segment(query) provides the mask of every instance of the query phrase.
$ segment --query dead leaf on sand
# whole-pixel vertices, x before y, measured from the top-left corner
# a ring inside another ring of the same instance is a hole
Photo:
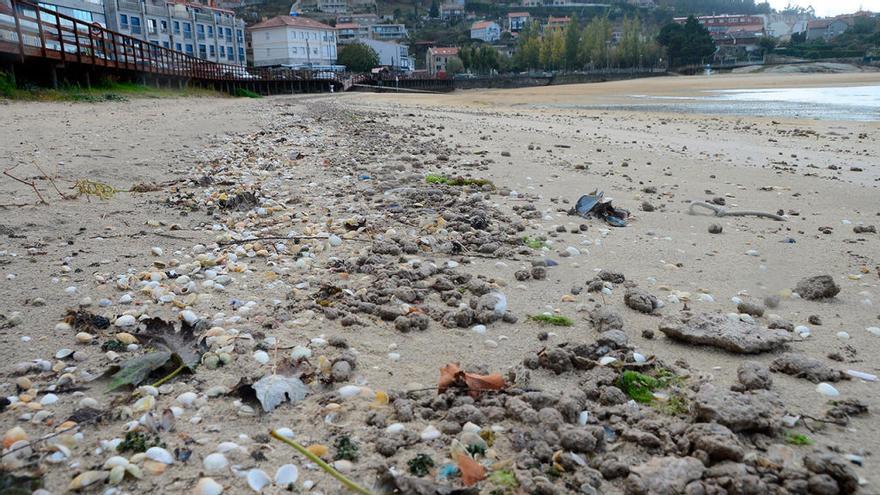
[[[505,388],[506,384],[502,376],[498,373],[487,375],[481,375],[465,372],[461,370],[459,363],[453,362],[443,366],[440,370],[440,376],[438,384],[438,392],[443,393],[450,388],[466,388],[472,397],[477,397],[481,391],[490,390],[500,390]]]

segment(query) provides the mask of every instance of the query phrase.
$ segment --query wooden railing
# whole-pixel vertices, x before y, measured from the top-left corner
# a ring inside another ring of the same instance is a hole
[[[247,82],[313,80],[318,79],[331,80],[339,83],[344,75],[331,72],[321,72],[286,69],[253,68],[210,61],[110,30],[96,23],[90,23],[48,9],[26,0],[10,0],[0,0],[0,51],[20,56],[22,61],[35,57],[67,63],[76,63],[108,68],[129,70],[152,74],[212,81],[228,81]]]

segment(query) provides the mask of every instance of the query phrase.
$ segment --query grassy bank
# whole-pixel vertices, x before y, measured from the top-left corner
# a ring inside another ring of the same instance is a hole
[[[56,89],[50,89],[33,86],[18,87],[8,74],[0,73],[0,98],[28,101],[63,101],[84,102],[123,101],[135,98],[211,97],[230,97],[227,93],[206,89],[186,87],[182,89],[173,89],[159,88],[126,82],[120,82],[105,80],[93,85],[89,88],[71,85],[63,85]]]

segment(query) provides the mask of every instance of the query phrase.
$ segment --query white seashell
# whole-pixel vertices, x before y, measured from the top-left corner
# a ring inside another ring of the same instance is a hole
[[[610,356],[602,356],[604,357],[600,358],[599,363],[600,365],[605,366],[614,362],[618,359]]]
[[[153,409],[156,403],[156,399],[152,395],[148,395],[143,397],[138,400],[133,404],[132,409],[136,413],[141,413],[149,411]]]
[[[62,348],[57,351],[55,355],[56,360],[57,359],[64,359],[74,353],[74,350],[67,348]]]
[[[40,403],[41,405],[46,406],[52,405],[56,403],[59,399],[57,395],[50,393],[48,393],[41,398]]]
[[[836,397],[840,395],[838,390],[834,387],[828,383],[822,382],[817,385],[816,391],[821,394],[828,397]]]
[[[94,336],[86,332],[78,332],[75,336],[76,339],[78,343],[84,344],[88,344],[89,343],[93,340]]]
[[[73,491],[80,490],[96,483],[102,482],[109,477],[109,473],[104,471],[87,471],[75,477],[68,485],[68,490]]]
[[[282,487],[286,487],[296,482],[299,474],[297,466],[290,464],[286,464],[278,468],[275,477],[275,483]]]
[[[850,376],[867,381],[877,381],[877,376],[872,374],[867,373],[854,370],[847,370],[846,373]]]
[[[866,330],[867,331],[873,335],[876,336],[880,336],[880,327],[867,327]]]
[[[200,479],[193,491],[193,495],[220,495],[223,491],[223,487],[218,483],[211,478],[206,477]]]
[[[193,311],[189,310],[181,311],[179,315],[181,319],[189,325],[192,326],[200,319]]]
[[[233,442],[223,442],[218,445],[217,450],[220,453],[224,453],[235,450],[240,449],[239,445]]]
[[[578,419],[578,423],[581,425],[586,425],[589,419],[589,411],[584,410],[579,413]]]
[[[638,363],[642,363],[646,362],[647,358],[643,355],[639,353],[635,352],[633,354],[633,358],[634,362]]]
[[[126,471],[124,466],[116,466],[111,469],[108,482],[113,485],[120,483],[123,479],[125,475]]]
[[[153,255],[161,257],[164,253],[162,248],[160,247],[153,247],[152,246],[151,251]]]
[[[224,455],[220,453],[213,453],[205,457],[203,461],[203,466],[207,472],[219,472],[225,470],[228,466],[228,461]]]
[[[420,434],[420,438],[425,441],[429,441],[440,437],[442,433],[432,425],[428,425]]]
[[[401,432],[405,430],[405,425],[401,423],[395,423],[391,424],[386,427],[386,432],[390,434],[396,434]]]
[[[137,321],[134,316],[130,315],[123,315],[115,319],[115,325],[119,327],[131,327],[136,325]]]
[[[281,427],[283,428],[278,428],[274,430],[277,433],[281,436],[285,437],[286,438],[293,439],[295,436],[294,432],[289,428],[285,427]]]
[[[111,456],[103,465],[104,469],[111,469],[118,466],[125,466],[129,464],[129,460],[124,457],[120,456]]]
[[[259,494],[267,485],[271,484],[271,480],[265,472],[259,469],[250,469],[246,476],[249,487]]]
[[[177,396],[176,401],[186,408],[192,407],[198,397],[197,393],[191,392],[184,392]]]
[[[797,326],[796,326],[794,330],[800,337],[805,338],[809,337],[811,334],[809,327],[801,325]]]
[[[476,434],[480,432],[482,429],[481,427],[471,422],[466,422],[462,427],[462,432],[467,433],[472,433]]]
[[[146,458],[157,462],[170,465],[174,463],[172,454],[167,450],[163,448],[159,447],[152,447],[147,450],[145,454]]]
[[[306,359],[312,356],[312,351],[306,347],[302,346],[295,346],[291,351],[290,355],[292,360],[295,362],[299,361],[303,359]]]
[[[254,351],[253,357],[259,364],[263,365],[267,364],[270,360],[269,354],[262,350]]]
[[[839,332],[835,335],[840,339],[845,340],[850,338],[850,336],[847,332],[843,331]]]
[[[472,326],[472,331],[480,335],[486,334],[487,328],[485,325],[480,324],[473,327]]]
[[[347,398],[352,397],[357,395],[361,392],[362,388],[354,385],[347,385],[338,389],[338,392],[341,398]]]
[[[140,468],[135,464],[128,463],[125,467],[125,471],[135,478],[139,479],[143,479],[143,474]]]

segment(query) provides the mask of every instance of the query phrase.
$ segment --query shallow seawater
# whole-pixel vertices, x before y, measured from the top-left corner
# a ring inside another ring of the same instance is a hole
[[[644,101],[644,103],[597,105],[558,104],[554,105],[533,105],[534,108],[565,108],[621,110],[752,116],[772,118],[792,118],[826,120],[865,121],[880,121],[880,85],[863,86],[799,88],[746,89],[702,91],[693,96],[674,96],[630,95],[628,97]]]

